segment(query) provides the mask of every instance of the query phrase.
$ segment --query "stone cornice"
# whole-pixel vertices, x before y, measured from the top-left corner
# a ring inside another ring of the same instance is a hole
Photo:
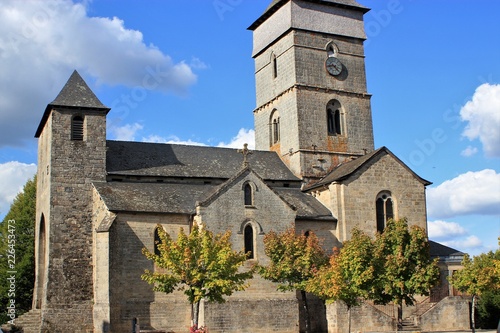
[[[370,99],[372,95],[367,93],[362,93],[344,90],[342,89],[334,89],[326,87],[312,86],[300,84],[295,84],[287,88],[270,100],[257,107],[253,112],[257,113],[263,109],[267,108],[270,105],[274,103],[277,99],[293,90],[301,90],[318,91],[326,93],[335,93],[340,95],[349,96],[353,96]]]

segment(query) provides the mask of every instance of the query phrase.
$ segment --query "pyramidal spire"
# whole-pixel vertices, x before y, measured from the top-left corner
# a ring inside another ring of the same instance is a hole
[[[75,69],[72,74],[60,92],[55,99],[55,100],[48,104],[42,117],[41,121],[35,134],[36,139],[39,137],[48,118],[52,109],[59,107],[69,108],[90,109],[102,111],[107,113],[110,109],[101,102]]]
[[[108,109],[97,97],[89,87],[80,75],[75,69],[67,82],[53,102],[48,105],[55,106],[60,106],[79,107],[99,109]]]

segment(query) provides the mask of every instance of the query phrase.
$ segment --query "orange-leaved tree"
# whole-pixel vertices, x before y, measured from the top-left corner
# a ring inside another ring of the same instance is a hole
[[[341,250],[335,249],[330,258],[330,264],[322,267],[316,273],[314,277],[308,283],[306,290],[326,300],[326,303],[332,303],[336,301],[341,301],[346,304],[348,311],[349,333],[351,330],[351,310],[352,306],[359,305],[360,301],[368,298],[373,288],[375,275],[375,269],[373,265],[373,241],[368,236],[358,229],[354,229],[351,239],[345,242]]]
[[[271,262],[266,266],[258,266],[258,272],[264,278],[274,282],[278,283],[278,290],[283,291],[300,291],[305,315],[305,329],[306,333],[310,333],[310,321],[309,312],[306,295],[306,287],[308,280],[312,278],[315,272],[329,261],[321,246],[318,238],[311,230],[305,234],[296,234],[295,228],[292,227],[279,234],[273,231],[269,232],[264,238],[265,252]]]

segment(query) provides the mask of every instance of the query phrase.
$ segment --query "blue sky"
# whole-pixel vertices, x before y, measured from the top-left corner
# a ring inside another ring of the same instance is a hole
[[[27,179],[35,173],[37,160],[37,142],[33,136],[44,109],[57,95],[74,69],[78,70],[104,104],[112,108],[108,116],[108,139],[182,143],[237,147],[247,142],[253,145],[253,110],[255,106],[254,65],[251,57],[252,33],[246,29],[264,10],[271,0],[218,0],[148,1],[114,0],[72,1],[68,0],[32,1],[2,0],[0,11],[0,208],[0,219],[5,215],[11,202]],[[372,107],[376,148],[385,145],[422,177],[433,182],[426,192],[430,238],[465,252],[475,254],[497,248],[497,238],[500,234],[500,58],[500,2],[496,0],[360,0],[361,4],[373,9],[365,15],[365,27],[368,39],[365,45],[368,92],[372,94]]]

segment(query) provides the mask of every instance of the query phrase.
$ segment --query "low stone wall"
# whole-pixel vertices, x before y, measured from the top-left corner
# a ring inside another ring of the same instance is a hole
[[[211,303],[205,303],[203,311],[203,322],[209,329],[211,333],[235,332],[242,333],[262,333],[277,332],[288,333],[299,332],[299,323],[298,304],[296,299],[246,299],[242,300],[232,299],[223,304]],[[202,323],[201,317],[199,322]]]
[[[424,331],[438,331],[449,330],[453,331],[460,330],[466,330],[470,329],[470,322],[469,307],[470,297],[462,296],[451,296],[445,298],[428,311],[421,316],[419,324],[420,328]]]
[[[351,332],[381,332],[394,331],[396,328],[396,323],[394,319],[371,305],[364,303],[360,306],[356,306],[351,309]],[[335,302],[326,306],[327,319],[328,323],[328,333],[349,333],[349,316],[347,306],[341,302]]]

